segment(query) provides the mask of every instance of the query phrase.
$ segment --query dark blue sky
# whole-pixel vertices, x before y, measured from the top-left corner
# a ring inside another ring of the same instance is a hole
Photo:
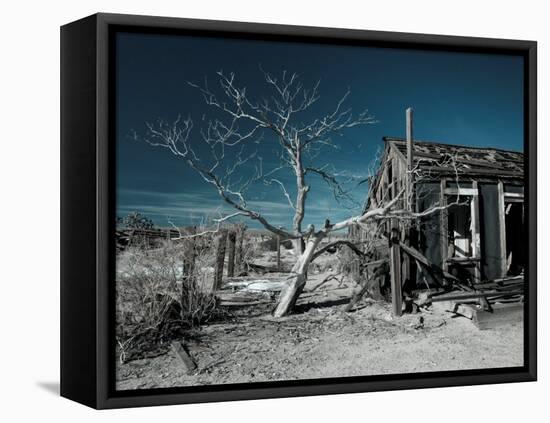
[[[188,85],[186,80],[201,83],[206,75],[211,85],[215,83],[217,71],[235,72],[238,84],[247,86],[250,97],[261,98],[267,94],[259,67],[273,74],[279,74],[284,70],[298,73],[303,84],[309,86],[320,80],[320,99],[312,110],[302,117],[305,121],[331,111],[335,103],[349,87],[352,91],[347,103],[357,113],[367,108],[378,120],[377,124],[353,128],[337,139],[342,149],[323,152],[318,158],[319,164],[327,164],[355,176],[367,175],[367,167],[383,144],[382,136],[404,136],[405,108],[412,106],[415,112],[415,138],[457,144],[494,147],[521,151],[523,147],[523,58],[514,56],[379,48],[180,36],[119,33],[117,39],[117,215],[122,216],[134,210],[148,215],[160,226],[167,226],[168,219],[180,225],[195,224],[208,217],[217,216],[223,204],[215,191],[182,162],[164,149],[156,149],[131,137],[133,131],[145,136],[145,122],[153,122],[160,118],[170,121],[180,115],[192,117],[197,126],[210,112],[197,91]],[[353,212],[335,202],[325,184],[313,176],[308,182],[312,187],[304,224],[318,224],[328,217],[333,221],[347,217]],[[285,199],[277,187],[258,184],[249,190],[250,205],[266,215],[274,224],[289,226],[291,217]],[[268,138],[256,147],[266,167],[275,164],[276,145]],[[196,130],[191,138],[200,155],[208,153],[202,147]],[[355,190],[358,201],[362,201],[366,190],[365,186]],[[279,175],[285,181],[292,182],[291,175]]]

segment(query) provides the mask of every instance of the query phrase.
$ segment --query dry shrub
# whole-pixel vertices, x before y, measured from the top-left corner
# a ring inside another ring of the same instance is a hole
[[[260,257],[264,254],[264,250],[261,243],[257,241],[259,240],[253,236],[249,236],[246,233],[243,242],[242,252],[243,256],[243,263],[251,262],[255,259]]]
[[[129,248],[117,257],[116,303],[117,321],[117,337],[121,361],[127,360],[146,354],[147,350],[154,350],[181,330],[198,326],[218,315],[215,298],[209,291],[213,271],[214,253],[212,246],[212,240],[200,237],[192,244],[185,241],[176,245],[165,244],[160,248],[153,250],[146,250],[142,248]],[[188,250],[194,244],[195,266],[184,270],[184,258],[193,252]]]
[[[264,251],[277,251],[277,235],[273,234],[270,234],[267,240],[263,241],[262,244]],[[287,240],[281,240],[280,244],[282,249],[283,248],[289,250],[293,248],[293,244],[291,240],[285,239]]]
[[[246,231],[244,235],[242,246],[241,257],[241,263],[236,265],[237,275],[242,275],[246,274],[249,270],[248,264],[253,263],[256,259],[261,258],[264,254],[265,250],[261,241],[261,238],[258,236]]]
[[[318,258],[313,262],[309,265],[309,271],[313,273],[336,272],[340,272],[344,267],[343,259],[340,253],[335,253],[331,254],[329,253],[325,253]]]

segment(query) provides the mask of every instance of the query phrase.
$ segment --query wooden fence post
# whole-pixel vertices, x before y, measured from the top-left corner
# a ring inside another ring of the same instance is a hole
[[[351,271],[352,279],[356,282],[360,282],[361,278],[361,269],[359,256],[352,252],[348,251],[349,256],[351,260]],[[351,226],[351,242],[355,244],[360,240],[359,228],[356,226]]]
[[[185,240],[184,246],[185,248],[183,256],[182,271],[181,307],[181,318],[184,319],[184,315],[186,311],[184,305],[187,304],[190,296],[194,292],[193,288],[196,282],[195,277],[196,244],[195,238],[189,238]],[[194,226],[188,230],[189,235],[196,233],[196,228]]]
[[[228,234],[227,240],[228,258],[227,277],[234,277],[235,261],[235,250],[236,238],[236,234],[235,230],[230,230]]]
[[[227,231],[224,229],[220,229],[217,237],[216,254],[216,260],[214,277],[213,286],[213,291],[220,289],[222,284],[224,266],[226,247]]]
[[[186,281],[190,280],[193,276],[195,268],[195,238],[190,238],[184,241],[185,250],[183,256],[183,280]],[[194,229],[190,231],[190,235],[194,233]]]
[[[245,235],[246,227],[244,224],[239,224],[237,227],[236,239],[235,256],[235,269],[238,275],[242,270],[244,257],[243,256],[243,243]]]
[[[392,306],[392,315],[397,317],[402,315],[402,293],[401,262],[401,255],[399,243],[399,236],[397,228],[395,227],[391,229],[390,244],[390,266],[391,284]]]
[[[280,251],[281,243],[281,238],[279,234],[276,235],[277,245],[277,270],[280,271],[281,269],[281,255]]]

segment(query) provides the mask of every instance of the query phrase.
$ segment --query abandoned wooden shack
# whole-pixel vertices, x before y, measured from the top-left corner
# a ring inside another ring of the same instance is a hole
[[[526,261],[524,253],[524,153],[485,147],[474,147],[413,140],[412,129],[406,138],[384,137],[384,149],[378,170],[372,181],[365,209],[375,208],[389,201],[401,192],[402,197],[396,208],[419,214],[418,219],[389,219],[379,224],[389,239],[380,255],[385,255],[390,262],[392,299],[395,314],[401,315],[402,290],[441,286],[460,280],[462,286],[475,288],[479,283],[523,274]],[[350,235],[357,239],[364,239],[372,229],[358,228]],[[436,212],[422,213],[435,208]]]

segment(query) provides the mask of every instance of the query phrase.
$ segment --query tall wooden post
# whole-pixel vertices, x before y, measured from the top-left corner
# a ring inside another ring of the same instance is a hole
[[[235,250],[236,238],[236,234],[235,230],[231,230],[228,234],[227,241],[228,256],[227,277],[234,277],[235,259]]]
[[[237,227],[235,255],[235,268],[237,275],[242,271],[244,257],[243,256],[243,243],[245,235],[246,227],[244,224],[238,224]]]
[[[280,271],[281,269],[281,254],[280,250],[281,244],[281,238],[279,234],[276,235],[277,246],[276,244],[277,252],[277,270]]]
[[[221,229],[217,235],[216,244],[216,258],[214,278],[212,289],[213,291],[221,288],[223,276],[224,265],[226,248],[226,244],[227,232],[225,229]]]
[[[407,164],[405,178],[405,200],[404,205],[407,211],[411,212],[415,211],[413,168],[414,155],[413,140],[413,109],[409,107],[406,110],[406,136]],[[412,271],[412,263],[407,254],[403,258],[401,279],[402,287],[405,283],[405,282],[411,279]],[[402,235],[402,240],[406,245],[410,245],[410,241],[412,233],[411,223],[406,222],[404,225]]]
[[[392,315],[397,317],[402,315],[402,289],[401,266],[401,255],[399,243],[399,233],[396,227],[391,229],[390,241],[390,268],[391,284],[392,306]]]
[[[196,249],[196,238],[190,237],[184,241],[183,266],[182,272],[183,278],[184,283],[191,280],[194,274],[195,269]],[[188,235],[192,235],[197,232],[195,227],[191,227],[186,231]]]
[[[185,240],[184,247],[182,275],[181,304],[181,317],[183,321],[186,307],[184,305],[190,303],[190,296],[192,296],[194,291],[194,287],[196,283],[195,274],[196,246],[196,242],[195,238],[189,238]],[[196,232],[196,228],[192,227],[188,231],[189,234],[193,234]]]
[[[406,206],[409,211],[413,211],[413,176],[412,172],[413,168],[413,124],[413,109],[409,107],[406,110],[406,136],[407,158],[406,190]]]

